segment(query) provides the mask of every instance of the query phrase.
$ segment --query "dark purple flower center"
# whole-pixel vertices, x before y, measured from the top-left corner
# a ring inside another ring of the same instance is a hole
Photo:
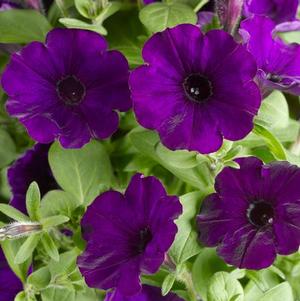
[[[190,74],[184,81],[183,85],[185,92],[187,96],[190,100],[198,102],[202,102],[208,99],[212,94],[212,85],[210,81],[205,77],[200,74]]]
[[[274,212],[273,208],[271,204],[263,201],[259,201],[261,202],[257,202],[250,204],[250,205],[247,212],[247,216],[250,222],[257,227],[262,227],[273,223],[274,213]]]
[[[76,105],[80,103],[83,99],[85,95],[85,89],[84,85],[74,76],[72,75],[64,78],[57,83],[57,92],[59,96],[64,102],[65,104],[70,105]]]
[[[147,227],[139,231],[139,240],[137,246],[137,250],[139,254],[144,252],[148,244],[152,239],[152,234],[149,228]]]
[[[268,74],[267,79],[275,83],[277,83],[281,82],[282,78],[278,75],[274,74]]]

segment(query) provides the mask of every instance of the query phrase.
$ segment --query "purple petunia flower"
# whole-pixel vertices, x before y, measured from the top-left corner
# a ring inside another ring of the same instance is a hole
[[[257,70],[256,64],[251,54],[241,45],[235,42],[229,34],[222,30],[211,30],[204,36],[196,25],[183,24],[156,34],[147,41],[143,49],[143,58],[147,64],[138,68],[131,73],[130,83],[135,114],[139,123],[145,128],[157,130],[164,145],[173,150],[178,149],[196,150],[202,153],[209,153],[218,150],[222,144],[223,137],[230,140],[239,140],[246,136],[253,128],[253,119],[261,103],[261,97],[259,89],[253,80]]]
[[[299,0],[245,0],[244,7],[244,14],[246,17],[250,17],[254,15],[266,16],[272,19],[277,23],[281,23],[287,21],[292,21],[296,19],[297,9],[299,4]]]
[[[0,249],[0,279],[3,279],[0,283],[0,300],[3,301],[13,301],[18,293],[23,290],[23,286],[21,281],[20,280],[14,273],[10,268],[8,264],[1,248]]]
[[[0,0],[0,12],[3,11],[19,8],[20,8],[20,5],[17,4],[11,1],[7,0]]]
[[[83,237],[87,242],[86,250],[78,259],[78,265],[89,286],[102,289],[116,288],[121,295],[130,296],[140,293],[141,287],[139,278],[141,273],[151,274],[156,272],[164,261],[164,257],[173,242],[177,229],[174,220],[183,211],[177,196],[168,196],[162,184],[154,177],[144,177],[137,173],[132,179],[124,195],[116,191],[109,191],[99,196],[88,208],[82,220]]]
[[[143,285],[142,288],[141,292],[136,295],[130,297],[126,297],[120,294],[118,291],[107,293],[106,297],[104,301],[185,301],[176,295],[172,293],[167,294],[166,296],[162,296],[161,292],[161,288],[156,287],[147,285]]]
[[[226,262],[240,268],[261,269],[270,266],[274,261],[277,253],[283,255],[288,255],[298,250],[300,242],[300,168],[287,162],[275,162],[264,165],[262,161],[254,157],[237,159],[240,169],[227,167],[217,176],[215,185],[216,193],[209,195],[204,201],[197,219],[200,241],[210,247],[217,246],[217,252]]]
[[[285,44],[279,37],[273,37],[273,33],[276,25],[272,20],[266,17],[255,16],[242,22],[240,32],[248,49],[253,55],[257,61],[258,69],[257,79],[264,95],[268,94],[271,90],[276,89],[286,91],[293,94],[300,95],[300,44]]]
[[[107,51],[107,44],[104,38],[95,32],[76,29],[55,29],[48,33],[45,45],[39,42],[32,42],[19,52],[13,55],[2,77],[2,84],[9,97],[7,104],[7,109],[10,114],[18,118],[24,124],[32,138],[42,143],[49,143],[58,138],[63,147],[70,148],[80,148],[93,137],[103,139],[108,137],[118,129],[118,114],[114,110],[127,111],[131,105],[128,83],[128,64],[124,56],[119,51]]]
[[[11,188],[12,194],[12,198],[10,204],[14,207],[25,213],[27,212],[26,207],[26,192],[30,184],[34,181],[38,183],[40,190],[42,196],[51,190],[59,188],[52,174],[48,161],[48,152],[50,145],[36,144],[33,148],[29,150],[11,166],[8,170],[8,181]]]

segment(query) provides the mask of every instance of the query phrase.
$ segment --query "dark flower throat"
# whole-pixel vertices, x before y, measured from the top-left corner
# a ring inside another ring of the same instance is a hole
[[[139,241],[137,245],[137,249],[138,253],[140,253],[144,252],[146,248],[148,243],[152,240],[152,234],[149,228],[147,226],[147,228],[140,230],[139,235]]]
[[[206,100],[211,96],[212,96],[212,85],[210,81],[205,77],[199,74],[190,74],[184,81],[183,86],[186,94],[189,99],[200,103]]]
[[[252,203],[249,207],[247,213],[248,220],[255,226],[257,227],[261,227],[272,224],[273,222],[274,215],[274,211],[272,205],[266,202],[262,201],[254,203]]]
[[[74,76],[71,75],[64,78],[57,83],[57,92],[59,96],[63,101],[65,104],[70,105],[76,105],[80,103],[83,99],[85,95],[85,88],[83,84]]]

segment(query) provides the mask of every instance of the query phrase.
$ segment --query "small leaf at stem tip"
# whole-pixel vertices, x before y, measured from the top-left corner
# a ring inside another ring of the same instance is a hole
[[[15,260],[14,259],[15,264],[20,264],[24,262],[29,258],[31,257],[40,239],[40,234],[34,234],[36,235],[29,236],[22,245],[16,255]]]
[[[39,188],[37,183],[36,182],[32,182],[29,187],[26,194],[26,208],[29,215],[31,219],[35,221],[39,220],[40,214],[40,206],[41,196]]]
[[[41,241],[43,245],[45,250],[50,257],[55,261],[59,261],[59,255],[56,244],[55,243],[49,234],[50,233],[45,232],[42,236]]]
[[[24,215],[23,213],[11,206],[7,204],[0,204],[0,212],[1,212],[7,216],[17,221],[28,221],[30,220],[28,216]]]
[[[51,228],[49,227],[54,227],[67,222],[69,221],[69,217],[62,215],[55,215],[57,216],[53,216],[45,218],[41,220],[41,224],[42,224],[44,229]]]
[[[164,280],[162,284],[162,295],[165,296],[170,292],[176,279],[176,275],[174,274],[168,274],[166,278]]]

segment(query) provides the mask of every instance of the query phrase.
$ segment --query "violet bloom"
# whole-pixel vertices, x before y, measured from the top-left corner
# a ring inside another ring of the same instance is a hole
[[[7,109],[10,115],[17,117],[24,124],[32,138],[41,143],[50,143],[57,137],[64,148],[78,148],[89,142],[92,137],[104,139],[108,137],[117,130],[119,121],[118,114],[115,110],[125,111],[129,109],[131,105],[128,83],[128,64],[124,56],[119,51],[107,51],[107,44],[104,38],[95,32],[76,29],[55,29],[48,33],[45,45],[39,42],[32,42],[17,53],[13,55],[2,77],[2,85],[9,97],[7,104]]]
[[[246,17],[250,17],[254,15],[266,16],[272,19],[277,23],[281,23],[287,21],[292,21],[296,19],[297,9],[299,4],[299,0],[245,0],[244,7],[244,14]]]
[[[50,145],[36,144],[33,148],[29,150],[12,165],[8,170],[8,181],[11,188],[12,194],[12,198],[10,204],[21,211],[26,214],[26,193],[29,186],[34,180],[38,183],[40,190],[42,196],[51,190],[59,188],[52,174],[48,161],[48,152]]]
[[[143,3],[146,5],[148,5],[152,3],[159,2],[161,1],[159,0],[143,0]]]
[[[285,44],[279,37],[273,37],[273,33],[276,29],[276,24],[270,19],[266,17],[255,16],[242,22],[240,32],[248,49],[253,55],[257,61],[258,69],[257,79],[264,95],[268,94],[271,90],[276,89],[288,92],[293,94],[300,95],[300,44]]]
[[[0,12],[3,11],[19,8],[21,7],[17,4],[11,1],[5,0],[0,0]]]
[[[131,296],[140,292],[141,288],[140,277],[141,273],[151,274],[156,272],[164,261],[164,257],[173,242],[177,229],[174,221],[183,210],[177,196],[168,196],[162,184],[154,177],[144,177],[137,173],[132,179],[124,195],[116,191],[108,191],[99,196],[88,208],[81,222],[83,233],[83,237],[87,242],[86,249],[78,259],[78,265],[89,287],[103,289],[116,288],[123,296]]]
[[[21,281],[20,280],[14,273],[10,268],[8,264],[1,248],[0,249],[0,280],[1,278],[0,287],[0,300],[3,301],[13,301],[18,293],[23,290],[23,286]]]
[[[141,292],[136,295],[129,297],[124,296],[119,293],[118,291],[107,293],[106,297],[104,301],[185,301],[176,295],[172,293],[167,294],[166,296],[162,296],[161,292],[161,288],[156,287],[147,285],[143,285],[142,288]]]
[[[241,268],[254,269],[261,269],[270,266],[276,258],[276,254],[287,255],[297,251],[300,243],[300,170],[297,166],[284,162],[275,162],[264,165],[262,161],[254,157],[236,159],[241,169],[226,167],[216,178],[215,186],[216,192],[208,196],[204,201],[197,219],[200,241],[207,246],[212,247],[217,246],[217,252],[227,263]]]
[[[223,137],[229,140],[239,140],[246,136],[253,128],[253,119],[257,112],[261,102],[260,90],[253,80],[257,70],[256,64],[251,54],[241,45],[235,42],[229,34],[222,30],[211,30],[204,36],[196,25],[183,24],[153,35],[146,43],[143,49],[143,57],[146,63],[132,72],[130,78],[130,83],[135,114],[139,123],[145,128],[157,130],[164,145],[173,150],[178,149],[196,150],[202,153],[210,153],[218,150],[222,144]]]

